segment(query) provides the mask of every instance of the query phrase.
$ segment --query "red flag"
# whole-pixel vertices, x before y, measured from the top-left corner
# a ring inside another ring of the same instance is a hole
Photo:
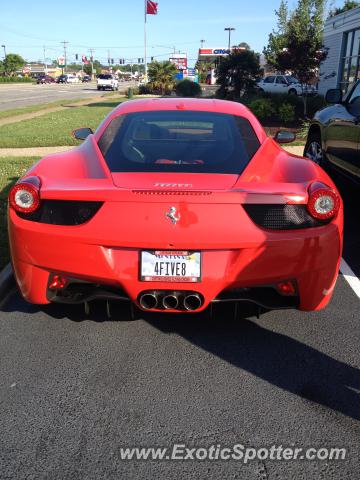
[[[89,64],[89,61],[88,61],[86,56],[84,55],[82,55],[82,63],[87,64]]]
[[[158,8],[158,3],[155,2],[151,0],[146,0],[146,13],[150,15],[155,15],[159,12],[157,10]]]

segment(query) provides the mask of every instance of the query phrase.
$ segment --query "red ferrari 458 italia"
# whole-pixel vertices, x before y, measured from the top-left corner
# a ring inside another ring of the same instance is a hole
[[[158,312],[199,312],[219,302],[249,302],[261,310],[292,308],[308,311],[323,309],[331,298],[337,278],[342,249],[343,209],[341,198],[332,181],[320,167],[310,160],[287,153],[276,143],[290,140],[290,132],[279,132],[275,139],[269,138],[253,114],[242,104],[217,100],[168,98],[130,101],[121,104],[110,113],[94,133],[89,129],[80,129],[73,133],[85,142],[70,152],[46,156],[28,171],[9,192],[9,233],[12,262],[19,287],[26,300],[39,304],[54,302],[87,304],[93,299],[122,300],[144,310]]]

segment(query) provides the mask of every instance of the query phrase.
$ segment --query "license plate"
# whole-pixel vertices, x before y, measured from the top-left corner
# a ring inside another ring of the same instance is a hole
[[[146,281],[187,282],[199,282],[201,279],[201,252],[177,251],[142,251],[140,264],[141,280]]]

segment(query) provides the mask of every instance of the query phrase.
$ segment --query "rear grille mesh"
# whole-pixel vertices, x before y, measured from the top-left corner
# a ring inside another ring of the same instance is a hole
[[[284,205],[274,204],[244,204],[243,207],[253,222],[263,228],[275,230],[281,230],[294,229],[309,228],[323,225],[327,222],[317,220],[312,217],[307,210],[306,205],[282,204]]]
[[[32,213],[28,214],[17,212],[17,215],[23,219],[41,223],[57,225],[80,225],[85,223],[91,219],[98,211],[103,204],[103,202],[91,201],[72,201],[50,200],[42,200],[39,209]]]

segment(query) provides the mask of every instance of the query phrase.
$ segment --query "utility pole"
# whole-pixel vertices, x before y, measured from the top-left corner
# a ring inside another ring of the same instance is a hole
[[[205,42],[205,40],[203,39],[200,40],[201,46],[202,49]]]
[[[90,58],[91,70],[91,79],[93,80],[94,75],[93,70],[93,57],[94,49],[90,48],[89,50],[90,54]]]
[[[110,58],[111,58],[110,54],[110,50],[108,50],[108,60],[109,72],[110,70]]]
[[[63,42],[59,42],[63,44],[64,50],[64,57],[65,63],[64,70],[63,74],[64,73],[66,72],[67,60],[67,53],[66,48],[67,50],[67,44],[70,42],[66,41],[61,41]]]
[[[47,70],[46,57],[46,48],[44,44],[43,48],[43,52],[44,64],[44,70],[45,74],[47,74]]]

